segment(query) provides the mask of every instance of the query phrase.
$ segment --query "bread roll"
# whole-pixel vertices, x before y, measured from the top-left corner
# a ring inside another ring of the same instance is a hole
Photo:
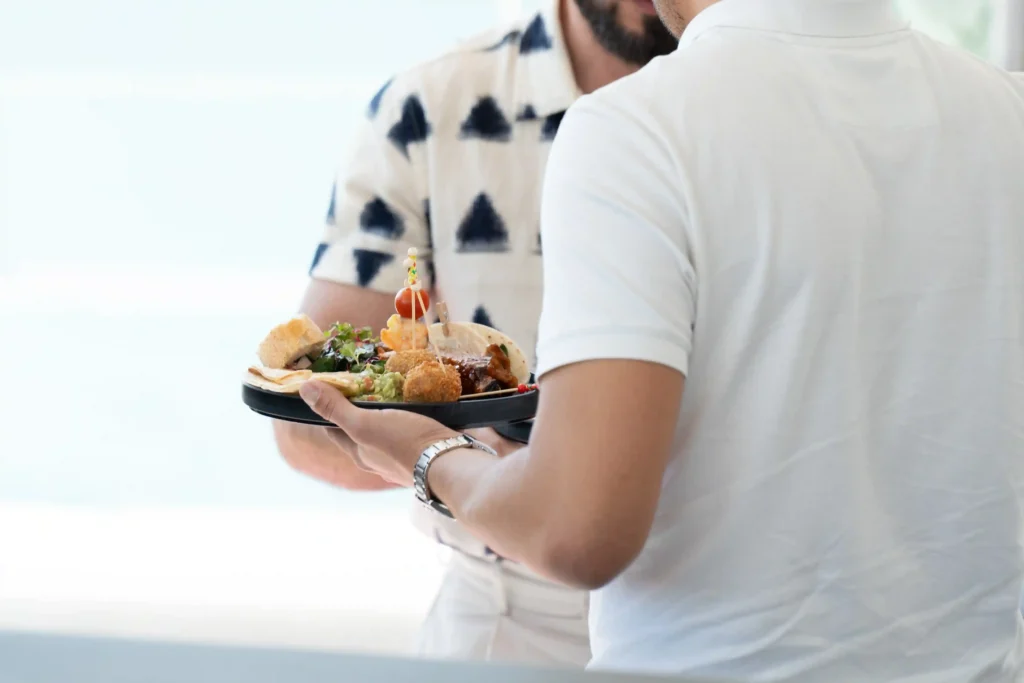
[[[324,332],[306,315],[299,315],[284,323],[273,328],[257,349],[257,354],[263,366],[273,369],[283,369],[290,363],[303,356],[320,350],[325,342]]]

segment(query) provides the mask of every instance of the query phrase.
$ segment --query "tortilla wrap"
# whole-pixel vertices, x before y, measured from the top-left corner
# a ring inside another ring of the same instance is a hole
[[[465,324],[448,323],[449,335],[444,334],[443,323],[434,323],[428,329],[428,338],[431,346],[438,350],[453,353],[460,352],[470,355],[481,355],[488,346],[485,340],[477,331]]]
[[[450,350],[453,342],[458,351],[474,355],[483,355],[488,347],[492,344],[505,347],[510,361],[510,370],[521,384],[529,383],[530,373],[528,362],[520,347],[506,335],[485,325],[467,322],[448,323],[450,335],[446,338],[443,332],[441,323],[432,324],[428,331],[431,344],[438,348]]]
[[[529,362],[518,344],[506,335],[497,330],[481,324],[469,322],[464,324],[474,329],[485,341],[487,345],[495,344],[504,347],[510,360],[510,370],[517,378],[521,384],[529,384],[530,374]]]

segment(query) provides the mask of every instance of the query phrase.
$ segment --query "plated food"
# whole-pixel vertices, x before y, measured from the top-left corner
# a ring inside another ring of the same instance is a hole
[[[305,382],[316,380],[332,385],[353,401],[381,403],[452,403],[469,399],[520,394],[534,391],[525,354],[515,342],[496,329],[473,323],[448,321],[444,304],[436,305],[442,321],[428,326],[422,320],[431,304],[417,277],[415,249],[411,249],[406,264],[409,274],[405,286],[395,297],[395,313],[378,335],[370,327],[356,328],[347,323],[336,323],[324,332],[308,316],[300,315],[273,328],[256,350],[261,363],[248,367],[245,383],[278,394],[296,394]]]

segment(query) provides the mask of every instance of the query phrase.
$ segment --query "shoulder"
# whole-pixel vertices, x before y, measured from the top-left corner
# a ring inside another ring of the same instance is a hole
[[[628,138],[630,146],[648,147],[655,152],[663,135],[660,111],[664,108],[666,87],[664,69],[667,57],[659,57],[639,71],[616,81],[580,98],[568,111],[556,139],[557,146],[567,130],[578,139],[578,144],[588,144],[585,140],[614,139],[624,143]]]
[[[464,105],[489,95],[499,102],[515,100],[517,62],[533,43],[550,41],[550,27],[545,26],[543,16],[538,13],[487,30],[472,36],[433,58],[424,61],[396,75],[383,85],[369,103],[368,112],[372,118],[383,114],[393,116],[412,106],[422,108],[432,119],[443,123],[449,111],[463,113]]]
[[[1009,90],[1014,91],[1019,95],[1024,95],[1024,74],[1009,72],[987,60],[962,48],[950,45],[914,30],[918,51],[927,54],[926,61],[935,80],[941,82],[943,91],[953,98],[960,97],[966,102],[969,98],[978,96],[1003,94]]]
[[[619,209],[631,211],[646,204],[645,211],[674,204],[679,190],[674,184],[680,169],[677,146],[667,134],[664,122],[656,110],[657,89],[651,94],[649,75],[642,70],[579,99],[568,111],[554,141],[546,174],[545,202],[552,205],[561,202],[560,195],[569,193],[565,188],[577,188],[576,196],[607,208],[619,200]]]

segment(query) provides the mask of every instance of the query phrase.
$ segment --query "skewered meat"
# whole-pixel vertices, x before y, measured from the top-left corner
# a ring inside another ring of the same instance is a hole
[[[458,371],[461,379],[463,395],[468,395],[518,387],[519,382],[510,370],[510,360],[500,346],[493,344],[487,347],[483,356],[476,356],[464,355],[445,357],[444,361],[455,367]]]

